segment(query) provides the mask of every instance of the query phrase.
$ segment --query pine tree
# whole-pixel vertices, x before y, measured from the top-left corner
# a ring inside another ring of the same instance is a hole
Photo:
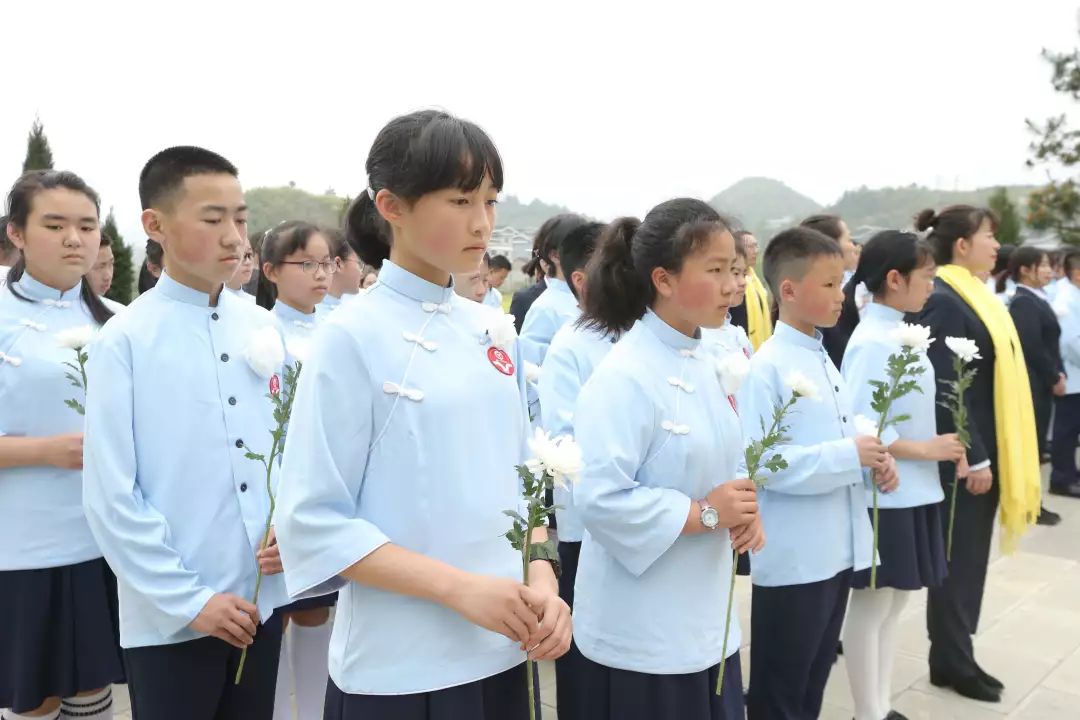
[[[28,138],[26,155],[23,166],[23,172],[34,170],[42,170],[53,169],[53,157],[40,120],[36,118]]]
[[[124,241],[118,230],[112,208],[109,213],[102,227],[102,235],[109,237],[114,256],[114,274],[112,284],[106,295],[107,298],[126,305],[132,301],[135,278],[132,250]]]
[[[1080,163],[1080,130],[1069,128],[1065,113],[1039,124],[1028,119],[1027,126],[1038,138],[1030,147],[1032,156],[1026,163],[1030,167],[1046,163],[1048,183],[1028,196],[1028,225],[1039,230],[1047,229],[1055,231],[1063,242],[1080,245],[1080,186],[1076,177],[1056,179],[1050,174],[1049,167],[1062,167],[1068,172]],[[1053,68],[1052,83],[1054,89],[1075,101],[1080,101],[1080,50],[1075,49],[1070,52],[1056,53],[1044,50],[1043,55]]]
[[[998,217],[999,223],[996,233],[996,238],[1002,245],[1018,245],[1022,242],[1021,238],[1022,222],[1015,205],[1009,197],[1005,188],[1001,186],[991,196],[988,203],[990,207]]]

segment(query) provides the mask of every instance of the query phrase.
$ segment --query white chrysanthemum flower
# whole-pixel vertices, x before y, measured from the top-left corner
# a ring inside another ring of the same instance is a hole
[[[727,354],[717,361],[716,369],[723,387],[728,394],[733,395],[737,393],[750,372],[750,360],[740,351],[734,351]]]
[[[820,396],[819,389],[814,382],[799,370],[791,370],[785,378],[785,384],[797,397],[809,399],[815,401],[820,401]]]
[[[917,351],[925,352],[933,341],[931,337],[931,329],[927,326],[900,322],[897,328],[892,331],[891,335],[894,340],[905,347],[911,348]]]
[[[279,331],[273,325],[265,325],[251,333],[243,355],[251,368],[258,376],[269,379],[280,372],[285,360],[285,349]]]
[[[488,334],[492,340],[492,344],[508,353],[518,336],[514,316],[510,314],[500,314],[493,324],[488,329]]]
[[[968,338],[956,337],[947,337],[945,341],[948,348],[964,362],[968,363],[976,359],[981,359],[978,346],[974,340]]]
[[[63,347],[78,351],[86,347],[93,339],[97,331],[92,325],[75,326],[59,332],[55,336],[58,343]]]

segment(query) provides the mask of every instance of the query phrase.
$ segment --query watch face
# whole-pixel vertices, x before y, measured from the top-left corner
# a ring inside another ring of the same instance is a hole
[[[701,519],[702,523],[706,528],[713,529],[718,526],[719,520],[718,512],[715,508],[709,507],[702,510]]]

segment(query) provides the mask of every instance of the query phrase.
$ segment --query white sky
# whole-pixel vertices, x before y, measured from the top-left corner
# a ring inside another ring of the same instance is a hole
[[[0,12],[3,83],[0,119],[0,185],[7,187],[21,169],[27,130],[39,113],[59,166],[81,173],[115,209],[126,239],[139,245],[137,174],[149,155],[171,144],[201,144],[236,162],[245,186],[287,184],[319,192],[329,187],[353,196],[366,185],[363,162],[377,130],[393,115],[435,105],[477,122],[491,133],[504,156],[508,194],[560,203],[601,218],[644,212],[656,202],[682,193],[707,198],[746,175],[772,176],[826,204],[849,188],[917,183],[946,188],[1041,181],[1043,174],[1024,169],[1029,137],[1023,122],[1072,108],[1052,91],[1041,48],[1068,49],[1078,45],[1076,3],[1056,0],[1025,3],[908,0],[889,2],[687,2],[675,0],[644,4],[648,12],[596,0],[480,3],[464,0],[334,3],[311,0],[286,4],[246,1],[94,2],[4,2]]]

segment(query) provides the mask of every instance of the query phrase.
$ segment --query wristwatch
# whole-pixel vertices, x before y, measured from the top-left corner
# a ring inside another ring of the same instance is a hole
[[[696,500],[701,510],[700,519],[703,526],[708,530],[712,530],[716,529],[719,523],[719,515],[717,510],[713,507],[704,499]]]

